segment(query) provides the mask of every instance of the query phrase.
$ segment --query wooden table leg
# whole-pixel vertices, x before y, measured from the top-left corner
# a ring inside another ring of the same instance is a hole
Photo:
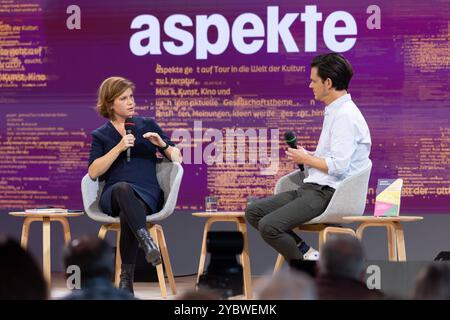
[[[394,225],[396,237],[396,243],[397,251],[398,261],[406,261],[406,252],[404,236],[404,232],[402,226],[399,222],[393,222]]]
[[[44,277],[47,281],[50,286],[51,283],[51,246],[50,237],[51,233],[50,224],[50,218],[48,217],[44,217],[43,220],[43,269]]]
[[[242,218],[238,218],[239,224],[239,231],[242,232],[244,244],[243,251],[241,255],[241,262],[243,267],[244,285],[244,294],[247,299],[252,299],[253,295],[252,289],[251,268],[249,256],[249,250],[247,230],[246,221]]]
[[[361,241],[362,239],[363,232],[366,227],[373,226],[381,226],[386,227],[387,231],[388,239],[388,245],[389,261],[406,261],[406,253],[404,236],[404,232],[402,226],[399,222],[390,222],[376,223],[370,222],[364,223],[363,221],[357,230],[357,236]]]
[[[42,221],[42,219],[40,218],[26,217],[24,220],[22,229],[21,240],[21,244],[22,248],[26,250],[28,245],[29,233],[30,226],[32,222],[37,221]]]
[[[62,217],[58,218],[54,218],[50,220],[55,221],[57,221],[61,223],[63,230],[64,236],[64,240],[66,245],[70,242],[71,238],[70,226],[69,225],[68,221],[65,217]]]
[[[207,235],[210,229],[212,224],[214,221],[214,219],[210,218],[209,217],[205,224],[204,229],[203,237],[202,241],[200,257],[198,270],[197,277],[197,284],[199,283],[200,277],[203,273],[206,259],[207,251],[206,245],[207,239]]]
[[[386,227],[388,242],[388,251],[389,261],[397,261],[397,254],[396,235],[395,229],[392,225],[388,224],[390,225],[385,225]]]

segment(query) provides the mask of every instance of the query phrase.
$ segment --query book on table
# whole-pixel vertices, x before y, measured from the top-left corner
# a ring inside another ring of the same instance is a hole
[[[59,207],[45,207],[41,208],[33,208],[25,209],[25,213],[44,214],[51,214],[66,213],[69,211],[65,208]]]
[[[377,184],[376,197],[375,205],[374,216],[382,217],[386,217],[399,216],[401,195],[402,191],[403,183],[403,179],[379,179]]]

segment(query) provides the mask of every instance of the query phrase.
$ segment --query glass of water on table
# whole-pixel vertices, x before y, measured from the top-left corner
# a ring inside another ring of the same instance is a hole
[[[206,197],[205,198],[205,211],[208,212],[217,212],[218,210],[218,202],[217,197],[212,196],[208,196]]]

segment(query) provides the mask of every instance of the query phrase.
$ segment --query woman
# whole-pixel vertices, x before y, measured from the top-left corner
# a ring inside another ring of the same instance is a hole
[[[120,253],[122,260],[122,267],[119,287],[133,293],[133,281],[135,264],[138,246],[142,248],[148,262],[154,265],[161,263],[160,253],[146,227],[146,216],[159,211],[163,204],[164,196],[156,178],[156,151],[158,150],[171,161],[181,162],[181,153],[164,133],[155,121],[149,118],[133,117],[134,129],[132,133],[126,133],[124,124],[126,119],[133,116],[135,111],[135,103],[133,93],[135,87],[131,81],[120,77],[110,77],[101,84],[98,94],[97,111],[110,121],[92,132],[92,143],[89,160],[88,175],[94,180],[98,178],[106,182],[100,200],[100,207],[106,213],[114,217],[119,216],[121,228],[120,239]],[[127,161],[126,153],[127,148],[131,148],[130,161]]]

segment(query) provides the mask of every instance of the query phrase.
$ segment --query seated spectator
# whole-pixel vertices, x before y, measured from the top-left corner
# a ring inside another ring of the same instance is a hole
[[[359,240],[353,236],[345,235],[340,235],[331,238],[325,243],[320,253],[319,266],[319,274],[316,279],[316,283],[319,299],[369,300],[376,299],[383,299],[384,295],[379,290],[373,289],[368,289],[366,285],[363,281],[364,271],[363,265],[364,261],[364,254],[362,246]]]
[[[415,283],[415,287],[413,293],[413,299],[424,300],[450,300],[450,267],[448,263],[444,262],[434,262],[422,270],[418,276]]]
[[[48,288],[42,272],[35,260],[28,252],[21,247],[17,241],[4,237],[0,237],[0,300],[44,300],[48,298]]]
[[[75,289],[67,296],[63,299],[70,300],[129,300],[134,299],[134,296],[128,292],[115,288],[111,280],[114,273],[114,256],[111,247],[104,241],[95,236],[82,236],[81,238],[71,241],[65,248],[63,252],[63,263],[66,270],[70,266],[78,266],[80,269],[81,276],[79,289]],[[73,276],[70,273],[66,276]]]
[[[256,299],[261,300],[313,300],[317,299],[315,284],[311,277],[304,273],[291,269],[289,270],[282,270],[274,275],[268,275],[259,281],[255,289],[256,295]]]
[[[221,296],[217,293],[211,290],[204,289],[201,289],[197,290],[189,290],[179,295],[176,299],[179,300],[221,300]]]

